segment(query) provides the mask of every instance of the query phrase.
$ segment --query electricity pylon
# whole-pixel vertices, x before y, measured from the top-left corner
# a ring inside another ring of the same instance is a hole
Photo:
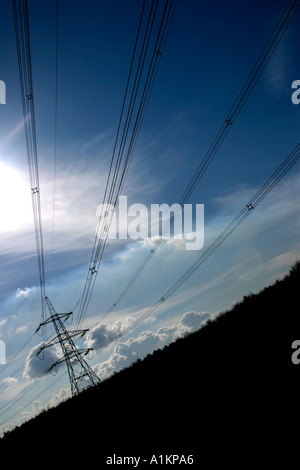
[[[45,349],[59,343],[62,350],[63,356],[50,366],[49,371],[53,370],[55,367],[63,362],[66,362],[69,377],[72,397],[80,392],[80,391],[89,386],[98,384],[100,380],[93,370],[90,367],[84,358],[93,348],[81,349],[77,348],[73,340],[76,337],[83,337],[88,330],[87,329],[67,331],[62,319],[67,320],[72,313],[57,313],[48,297],[45,297],[50,316],[38,326],[36,332],[46,325],[52,322],[57,336],[43,345],[37,352],[37,356]]]

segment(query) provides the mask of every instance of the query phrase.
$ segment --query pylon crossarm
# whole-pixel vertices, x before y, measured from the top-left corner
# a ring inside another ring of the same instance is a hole
[[[36,356],[39,356],[41,352],[45,349],[55,345],[61,343],[61,341],[66,339],[66,336],[65,338],[63,332],[62,335],[59,337],[57,336],[51,340],[47,343],[41,346],[36,353]],[[82,330],[76,330],[69,332],[68,333],[70,338],[75,338],[77,335],[80,338],[84,337],[84,336],[88,330],[89,329],[86,329]]]
[[[56,337],[54,338],[47,343],[46,343],[40,347],[38,351],[36,352],[36,356],[38,356],[43,350],[47,348],[55,345],[60,343],[59,339],[60,338]]]
[[[55,313],[55,315],[51,315],[52,318],[53,316],[53,319],[57,320],[58,318],[61,319],[65,318],[66,321],[69,317],[69,316],[73,314],[73,312],[68,312],[66,313]]]
[[[93,348],[88,348],[84,350],[82,354],[85,356],[90,352],[93,351]]]
[[[52,322],[53,322],[53,321],[52,317],[49,317],[48,319],[43,322],[39,324],[35,331],[35,333],[39,333],[37,332],[44,326]]]
[[[74,330],[68,331],[69,336],[72,338],[73,338],[77,336],[79,336],[81,338],[85,336],[85,334],[90,330],[88,329],[82,329],[80,330]]]
[[[86,356],[89,352],[93,350],[93,348],[87,348],[85,349],[77,349],[73,351],[71,351],[68,354],[69,359],[76,358],[78,358],[78,356]]]
[[[74,312],[70,312],[66,313],[57,313],[53,314],[47,318],[44,322],[40,323],[38,327],[36,328],[35,333],[37,333],[42,327],[59,319],[65,319],[65,322],[73,313]]]
[[[77,382],[78,382],[83,379],[85,380],[89,379],[92,380],[90,379],[95,379],[95,382],[99,380],[97,376],[95,375],[97,374],[92,374],[86,375],[88,374],[84,373],[83,374],[76,377]],[[93,384],[93,381],[92,382]]]
[[[42,346],[38,349],[38,350],[35,355],[38,356],[40,355],[43,350],[44,350],[46,346],[44,345]]]
[[[52,371],[55,367],[62,363],[66,361],[66,357],[64,356],[62,357],[56,361],[48,368],[48,372]]]
[[[63,362],[67,361],[65,360],[70,360],[70,361],[75,358],[78,358],[78,356],[86,356],[89,352],[93,350],[93,348],[89,348],[85,349],[76,349],[75,351],[71,350],[71,351],[67,353],[62,357],[53,363],[48,370],[49,371],[50,371],[55,367]]]

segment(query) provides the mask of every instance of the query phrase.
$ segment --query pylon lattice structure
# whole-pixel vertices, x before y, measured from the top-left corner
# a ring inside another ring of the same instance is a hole
[[[39,326],[36,331],[38,331],[44,326],[52,322],[57,336],[40,347],[36,354],[38,355],[44,350],[49,347],[59,344],[62,350],[63,356],[50,366],[49,371],[53,370],[57,366],[63,362],[66,362],[68,374],[70,382],[71,392],[72,396],[76,395],[85,388],[89,386],[98,384],[101,381],[94,371],[93,371],[84,358],[93,348],[82,349],[78,349],[74,342],[74,338],[83,337],[88,330],[86,329],[68,331],[65,326],[63,320],[67,320],[72,313],[57,313],[48,297],[45,297],[50,316],[43,322]]]

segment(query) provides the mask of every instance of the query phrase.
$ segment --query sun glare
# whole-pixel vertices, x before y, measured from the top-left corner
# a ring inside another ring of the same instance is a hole
[[[32,208],[30,190],[28,183],[21,173],[21,172],[0,161],[0,232],[6,232],[15,230],[31,222],[32,220]]]

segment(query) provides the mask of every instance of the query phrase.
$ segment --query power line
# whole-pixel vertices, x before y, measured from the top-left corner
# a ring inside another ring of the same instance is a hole
[[[120,179],[120,182],[116,183],[120,168],[121,159],[125,150],[125,145],[132,117],[143,70],[150,41],[151,34],[158,5],[158,0],[153,0],[142,48],[139,62],[135,77],[134,87],[131,96],[129,108],[123,132],[122,142],[119,153],[116,167],[112,179],[112,183],[109,196],[113,198],[115,188],[120,188],[124,180],[124,173],[126,168],[128,167],[129,156],[129,150],[127,153],[126,163],[123,168]],[[144,112],[146,99],[148,100],[150,85],[152,85],[151,80],[149,83],[149,77],[153,80],[153,74],[150,67],[147,78],[146,83],[149,88],[145,87],[143,93],[134,129],[136,133],[138,128],[137,123],[140,122],[142,115],[141,111]],[[58,41],[58,1],[57,3],[57,17],[56,40],[56,97],[57,95],[57,63]],[[57,118],[57,100],[56,98],[55,115],[55,138],[56,140]],[[124,109],[129,83],[128,82],[123,106]],[[129,77],[130,78],[133,66],[133,62],[132,61]],[[62,358],[62,360],[74,359],[70,358],[68,356]],[[153,62],[156,66],[157,61],[152,58],[151,65]],[[157,57],[161,55],[156,49],[155,53]],[[45,321],[41,322],[41,325],[45,325],[49,321]],[[132,148],[133,138],[132,138],[130,147]],[[112,160],[112,163],[114,159],[115,149]],[[116,140],[118,140],[119,128]],[[123,115],[123,110],[122,108],[121,119]],[[161,27],[158,36],[161,34]],[[141,20],[140,21],[139,30],[141,25]],[[164,17],[166,10],[165,6]],[[135,55],[135,50],[134,52],[133,59]],[[170,2],[168,0],[166,5]],[[112,174],[110,170],[109,175]],[[107,184],[107,191],[109,187]],[[75,355],[75,349],[73,352]],[[76,353],[78,352],[76,348]]]
[[[264,48],[251,71],[247,79],[214,139],[192,178],[188,184],[181,197],[179,203],[181,207],[187,202],[218,151],[223,143],[226,137],[248,99],[256,84],[279,44],[289,25],[297,12],[299,5],[299,0],[290,0],[280,17]],[[169,229],[169,225],[165,227],[162,235],[155,240],[153,248],[149,251],[129,281],[108,310],[106,315],[112,311],[125,296],[140,276],[151,259],[157,251],[163,240],[164,231]],[[174,217],[170,220],[172,229]]]
[[[58,87],[58,36],[59,28],[58,30],[59,22],[59,1],[57,0],[56,5],[56,33],[55,56],[55,101],[54,124],[54,155],[53,188],[53,211],[52,234],[52,246],[51,251],[50,272],[52,267],[53,257],[54,235],[55,217],[55,213],[56,175],[56,167],[57,145],[57,121]],[[34,332],[27,342],[25,342],[21,348],[17,352],[13,357],[11,361],[14,361],[15,359],[26,346],[34,335]],[[49,287],[51,280],[51,271],[50,273],[48,287]],[[0,370],[3,372],[8,365],[7,363],[6,366]],[[44,331],[44,336],[46,336],[46,331]]]
[[[133,53],[130,66],[122,107],[117,131],[110,165],[108,174],[107,181],[104,193],[103,201],[105,201],[109,189],[108,189],[111,176],[113,169],[113,164],[115,157],[119,136],[127,98],[135,58],[144,14],[145,6],[145,0],[144,0],[140,16],[137,34],[136,36]],[[80,323],[84,313],[83,313],[86,302],[89,295],[90,287],[90,271],[98,241],[98,236],[101,218],[103,217],[102,210],[101,212],[96,231],[96,235],[92,251],[91,259],[87,276],[83,292],[80,299],[80,305],[78,317],[77,328]],[[148,20],[147,29],[148,29],[153,8],[154,2],[152,2],[150,13]],[[143,51],[146,36],[145,34],[144,38],[142,50]],[[141,61],[141,54],[140,58],[137,71],[139,69]],[[124,130],[123,132],[123,137],[121,143],[122,143],[124,136]],[[130,103],[131,104],[132,99],[132,94]],[[127,116],[128,116],[129,111],[128,109]],[[126,119],[125,125],[127,121]]]
[[[51,274],[53,263],[54,242],[55,220],[56,196],[56,176],[57,154],[57,131],[58,109],[58,50],[59,42],[58,44],[59,26],[59,0],[57,0],[56,5],[56,28],[55,51],[55,99],[54,122],[54,152],[53,175],[53,206],[52,213],[53,211],[52,220],[52,225],[51,248],[50,266],[49,287],[51,280]]]
[[[18,5],[14,0],[13,4],[15,23],[18,57],[20,76],[23,110],[27,108],[24,105],[23,95],[26,96],[24,84],[28,82],[32,84],[27,86],[28,94],[33,96],[32,75],[31,67],[29,67],[27,72],[23,71],[22,61],[26,55],[30,54],[29,22],[28,18],[27,3],[22,5],[20,0],[18,0]],[[59,1],[57,0],[56,5],[56,33],[55,56],[55,105],[54,128],[54,179],[53,190],[54,194],[53,199],[53,215],[52,238],[51,263],[52,266],[54,234],[55,208],[56,176],[57,133],[57,114],[58,92],[58,36],[59,14]],[[44,282],[40,280],[41,287],[42,321],[45,316],[44,309],[45,289],[46,291],[45,280],[44,257],[43,250],[41,254],[38,247],[38,258],[42,260],[41,266],[42,278]],[[29,156],[30,161],[29,166],[30,176],[33,175],[31,179],[31,187],[39,188],[38,177],[38,165],[37,158],[34,159]],[[40,202],[39,197],[34,206],[34,215],[39,213],[37,222],[35,221],[36,236],[38,235],[42,241],[42,227],[40,222],[41,218]],[[20,25],[24,21],[28,30],[26,34],[27,41],[26,48],[23,44],[24,51],[22,53],[22,40],[20,31],[24,31]],[[34,335],[33,333],[30,337],[15,354],[11,361],[14,361],[19,354],[27,345]],[[35,158],[37,154],[36,138],[30,147],[34,149]],[[22,15],[25,11],[27,19],[22,20]],[[33,119],[32,124],[35,128],[35,119]],[[39,191],[33,192],[39,196]],[[2,369],[2,373],[8,365],[8,364]],[[31,78],[27,80],[27,73]],[[30,134],[35,136],[35,131]],[[33,168],[32,162],[34,162],[35,168]],[[18,372],[20,368],[18,368],[14,375]],[[43,247],[42,243],[37,246]],[[25,124],[28,120],[24,118]],[[28,131],[25,129],[26,137]],[[37,176],[34,178],[35,172]],[[31,65],[31,58],[29,62]],[[46,334],[44,329],[44,335]]]
[[[300,159],[300,142],[286,158],[272,175],[268,179],[249,201],[239,212],[226,228],[221,233],[214,241],[196,260],[185,272],[152,306],[129,327],[124,330],[119,334],[112,338],[109,344],[119,338],[125,335],[134,328],[153,312],[182,286],[199,268],[227,239],[262,201],[268,194],[279,182],[285,175],[295,164]]]
[[[33,387],[36,383],[37,382],[30,382],[29,384],[24,387],[20,393],[23,395],[18,396],[5,408],[5,406],[0,409],[2,412],[1,415],[1,416],[3,415],[17,403],[21,397],[23,398]],[[5,410],[3,411],[2,411],[3,409]],[[3,422],[2,424],[4,424]]]
[[[41,316],[42,322],[45,318],[45,307],[44,303],[45,295],[45,286],[46,282],[45,277],[44,249],[43,238],[40,193],[39,172],[36,133],[32,71],[30,41],[30,37],[27,0],[13,0],[13,9],[17,52],[21,94],[27,155],[31,190],[37,255],[39,275],[41,302]]]
[[[139,92],[151,39],[157,13],[158,1],[152,3],[148,17],[146,28],[143,38],[137,67],[124,125],[117,158],[114,168],[113,175],[111,179],[112,167],[111,163],[100,216],[98,222],[97,230],[91,257],[78,316],[76,328],[80,327],[86,314],[106,244],[108,235],[108,231],[112,220],[112,214],[105,214],[104,206],[108,204],[115,207],[117,203],[118,197],[122,188],[146,109],[147,105],[156,75],[161,56],[163,52],[170,26],[174,13],[176,2],[167,0],[163,11],[151,56],[150,63],[146,72],[146,76],[138,105],[137,98]],[[144,12],[144,6],[143,6],[128,79],[113,153],[112,162],[114,159],[120,131],[121,123],[124,113],[124,109],[137,48]],[[126,150],[129,132],[132,127],[131,136]],[[135,120],[133,126],[131,124],[133,120],[134,112],[135,114]]]

